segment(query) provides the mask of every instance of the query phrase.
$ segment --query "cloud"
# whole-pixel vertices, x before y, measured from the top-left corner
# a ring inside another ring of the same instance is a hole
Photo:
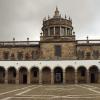
[[[100,5],[100,0],[0,0],[0,40],[12,40],[13,37],[16,37],[16,40],[26,40],[27,36],[28,38],[29,36],[30,40],[39,40],[39,38],[41,30],[42,25],[42,21],[45,16],[47,17],[49,15],[52,17],[54,13],[55,8],[57,5],[63,17],[65,14],[65,13],[73,19],[73,23],[74,29],[76,33],[78,39],[83,39],[84,36],[84,38],[88,35],[90,35],[91,38],[99,38],[95,36],[99,36],[100,28],[99,30],[100,22],[100,15],[99,10],[100,8],[99,3]]]

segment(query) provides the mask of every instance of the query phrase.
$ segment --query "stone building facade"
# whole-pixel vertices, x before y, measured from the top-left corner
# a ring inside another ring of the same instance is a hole
[[[56,83],[98,83],[100,75],[99,70],[99,65],[97,62],[99,63],[100,57],[100,40],[90,40],[89,41],[88,36],[86,40],[76,40],[75,36],[75,32],[73,32],[73,30],[72,21],[70,17],[68,18],[62,18],[60,14],[58,8],[56,8],[55,12],[53,17],[51,19],[48,15],[48,19],[44,18],[43,21],[42,33],[40,33],[40,41],[29,41],[29,38],[27,38],[27,41],[16,41],[14,37],[12,41],[1,41],[0,44],[0,83],[27,83],[31,84],[42,83],[46,84],[47,83],[51,84]],[[94,62],[94,64],[87,65],[88,62]],[[73,62],[77,63],[80,62],[78,66],[74,64],[73,66]],[[39,65],[39,64],[44,63],[45,60],[45,64],[43,66]],[[54,65],[48,65],[48,63],[54,63]],[[5,63],[10,63],[6,66]],[[10,62],[13,62],[11,66]],[[39,69],[39,66],[43,67]],[[17,65],[15,64],[20,64],[21,65]],[[85,67],[85,63],[86,61],[86,65]],[[33,61],[33,66],[32,64]],[[50,68],[53,67],[55,68]]]

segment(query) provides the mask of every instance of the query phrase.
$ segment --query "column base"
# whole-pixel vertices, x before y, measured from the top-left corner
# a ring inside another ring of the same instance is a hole
[[[16,80],[16,84],[19,84],[19,80]]]
[[[8,80],[5,80],[5,84],[8,84]]]

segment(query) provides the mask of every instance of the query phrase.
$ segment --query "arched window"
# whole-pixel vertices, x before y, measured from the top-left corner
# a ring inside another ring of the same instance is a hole
[[[30,59],[30,57],[29,53],[26,53],[25,55],[25,59],[28,60]]]
[[[84,51],[80,51],[80,49],[77,54],[78,54],[78,59],[84,59]]]
[[[38,50],[33,50],[31,54],[32,54],[32,58],[33,60],[38,59],[39,55],[39,54]]]
[[[60,27],[55,27],[55,34],[56,36],[60,36]]]
[[[23,52],[18,52],[17,56],[18,60],[23,60]]]
[[[93,57],[94,59],[98,59],[99,57],[99,51],[98,50],[94,50],[93,53]]]
[[[91,57],[91,53],[90,52],[86,52],[86,59],[90,59]]]
[[[63,36],[65,35],[65,28],[63,27],[61,27],[61,34],[60,32],[61,36]]]
[[[11,55],[11,60],[15,60],[15,56],[13,52]]]
[[[3,56],[4,59],[7,60],[9,59],[9,52],[8,51],[4,51]]]
[[[50,36],[54,36],[54,28],[52,27],[50,27]]]

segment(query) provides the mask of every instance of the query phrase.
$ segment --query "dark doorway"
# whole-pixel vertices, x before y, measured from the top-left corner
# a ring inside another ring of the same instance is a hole
[[[27,84],[27,75],[23,75],[23,84]]]
[[[27,74],[28,72],[26,68],[25,67],[21,67],[19,70],[19,83],[22,84],[26,84],[27,82]]]
[[[79,83],[86,83],[87,82],[86,78],[87,80],[86,76],[87,78],[86,74],[86,70],[87,71],[85,67],[84,66],[80,66],[77,70],[78,74],[77,72],[78,82]]]
[[[45,84],[51,84],[51,69],[48,67],[44,67],[42,70],[42,83]]]
[[[54,82],[57,84],[59,84],[63,82],[63,72],[61,68],[57,67],[56,69],[55,67],[54,74]]]
[[[66,76],[65,77],[66,83],[71,84],[75,83],[75,71],[74,67],[70,66],[66,68]]]
[[[99,81],[99,70],[97,66],[91,66],[89,70],[90,82],[91,83],[98,83]]]
[[[93,73],[91,73],[91,83],[95,83],[96,81],[95,74]]]
[[[33,67],[30,72],[31,72],[30,79],[31,84],[38,84],[39,82],[39,69],[37,67]]]
[[[56,83],[61,83],[62,81],[62,77],[61,73],[56,73],[56,77],[55,75],[56,78],[55,79]]]

